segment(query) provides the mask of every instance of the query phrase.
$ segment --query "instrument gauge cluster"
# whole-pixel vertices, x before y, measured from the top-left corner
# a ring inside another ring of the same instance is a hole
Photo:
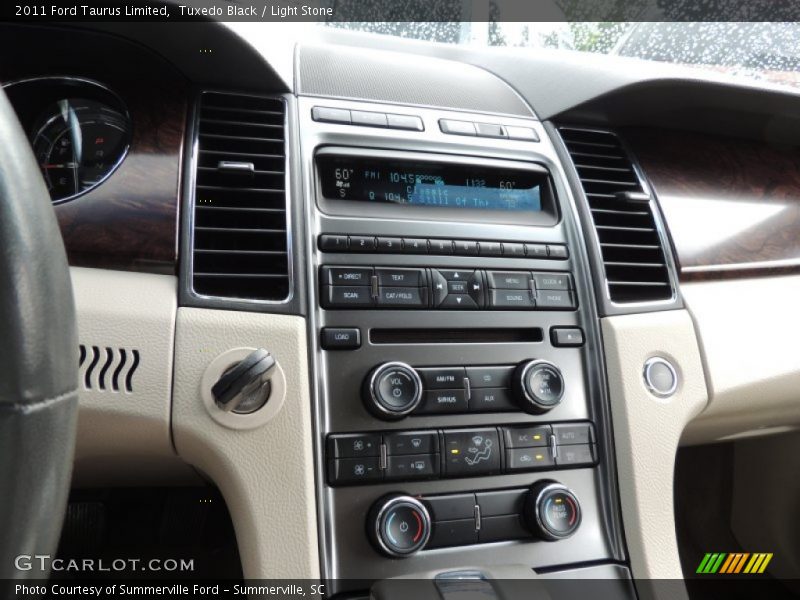
[[[108,179],[124,160],[131,141],[131,119],[121,99],[113,92],[98,82],[86,79],[66,77],[42,77],[11,82],[4,87],[28,135],[35,156],[39,164],[53,203],[62,203],[76,198],[95,188]]]

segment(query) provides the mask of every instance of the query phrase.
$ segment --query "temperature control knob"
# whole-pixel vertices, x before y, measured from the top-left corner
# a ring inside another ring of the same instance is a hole
[[[581,520],[581,509],[577,497],[564,485],[551,481],[541,481],[532,486],[526,499],[524,510],[524,517],[529,529],[536,535],[546,540],[553,541],[570,537],[579,527]]]
[[[539,414],[549,411],[560,403],[564,393],[565,383],[560,370],[552,363],[542,360],[532,360],[521,363],[515,371],[513,381],[516,395],[522,409],[531,414]]]
[[[415,553],[424,547],[428,542],[431,531],[431,521],[428,511],[420,501],[410,496],[394,494],[383,498],[374,505],[369,514],[367,526],[369,535],[376,548],[381,552],[392,557],[404,557]]]
[[[413,411],[419,404],[422,398],[423,385],[419,375],[411,366],[401,362],[389,362],[376,367],[367,377],[364,383],[364,399],[369,410],[381,419],[399,419]]]

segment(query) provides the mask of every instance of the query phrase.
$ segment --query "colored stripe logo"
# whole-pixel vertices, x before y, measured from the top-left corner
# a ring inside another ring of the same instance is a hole
[[[760,574],[764,573],[773,556],[773,553],[706,553],[696,571],[697,574]]]

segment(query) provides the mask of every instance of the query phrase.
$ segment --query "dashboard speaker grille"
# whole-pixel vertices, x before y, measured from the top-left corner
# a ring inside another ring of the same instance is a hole
[[[192,284],[195,293],[206,296],[266,301],[283,301],[290,295],[285,159],[285,102],[279,98],[205,92],[201,95],[197,125],[197,157],[195,183]]]
[[[668,300],[673,296],[665,253],[651,206],[635,171],[631,160],[616,135],[610,132],[567,127],[560,127],[560,133],[573,162],[583,189],[599,243],[609,297],[614,302],[619,304]]]

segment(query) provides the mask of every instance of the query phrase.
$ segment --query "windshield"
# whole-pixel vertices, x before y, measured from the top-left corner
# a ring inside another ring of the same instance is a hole
[[[449,44],[526,48],[533,52],[541,48],[622,56],[643,60],[679,64],[777,84],[800,87],[800,23],[656,22],[565,22],[532,23],[491,21],[491,14],[486,22],[330,22],[326,26]]]

